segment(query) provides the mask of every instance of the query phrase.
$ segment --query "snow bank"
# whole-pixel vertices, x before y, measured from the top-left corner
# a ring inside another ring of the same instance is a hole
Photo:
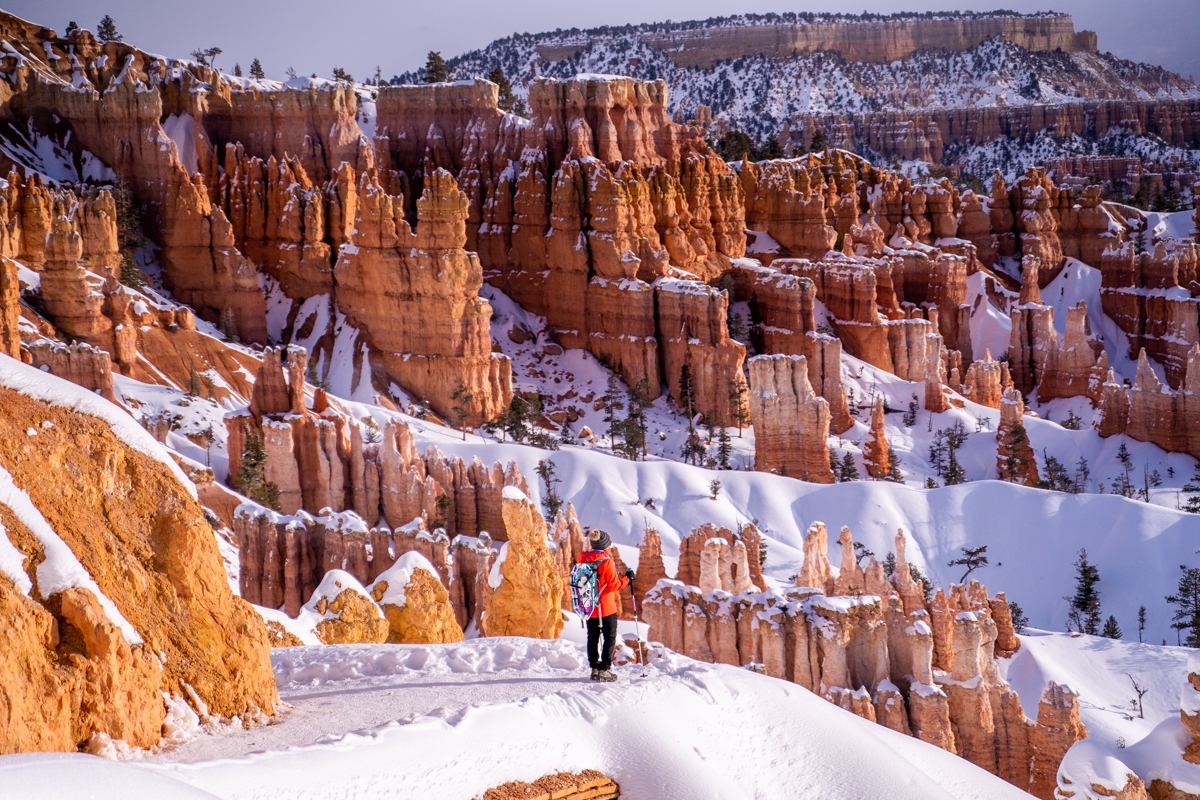
[[[0,359],[0,385],[37,400],[59,407],[96,417],[108,424],[116,437],[131,448],[164,464],[195,499],[196,495],[195,487],[161,445],[122,409],[75,384],[8,358]]]
[[[36,753],[0,757],[0,785],[6,798],[87,798],[91,800],[126,800],[131,797],[150,798],[168,798],[172,800],[217,800],[214,795],[142,766],[108,760],[100,757],[79,753]]]
[[[618,668],[621,682],[600,686],[587,680],[581,646],[500,638],[437,646],[350,646],[286,651],[275,670],[280,683],[330,680],[331,673],[356,678],[370,671],[408,671],[414,686],[434,684],[439,673],[459,669],[505,685],[528,680],[533,693],[546,672],[561,673],[555,666],[536,666],[545,656],[567,657],[578,664],[575,684],[553,693],[510,702],[463,706],[448,691],[445,706],[349,733],[328,736],[314,744],[192,764],[162,764],[151,767],[224,798],[285,797],[425,798],[452,790],[455,797],[474,797],[508,780],[530,780],[558,770],[598,769],[620,782],[623,797],[669,800],[722,800],[750,797],[766,800],[824,797],[911,800],[1014,800],[1029,796],[953,754],[846,713],[799,686],[730,666],[699,664],[671,653],[650,663],[643,679],[641,667]]]
[[[130,644],[137,644],[143,641],[141,637],[108,597],[104,594],[70,548],[51,528],[25,491],[16,486],[10,474],[0,466],[0,503],[8,507],[22,524],[37,538],[43,549],[45,558],[37,566],[37,579],[39,591],[44,598],[71,588],[89,589],[98,599],[109,620],[120,628]],[[5,554],[0,548],[0,558]]]

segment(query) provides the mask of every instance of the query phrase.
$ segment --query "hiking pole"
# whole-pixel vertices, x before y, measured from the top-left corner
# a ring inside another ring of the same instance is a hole
[[[631,584],[630,589],[631,600],[635,618],[635,635],[637,638],[637,644],[639,652],[639,659],[642,668],[641,677],[646,677],[646,659],[647,653],[640,637],[640,623],[635,595]]]

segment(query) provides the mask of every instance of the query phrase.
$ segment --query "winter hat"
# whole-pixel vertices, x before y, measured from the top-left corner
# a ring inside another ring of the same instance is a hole
[[[607,550],[612,544],[610,536],[602,530],[598,529],[592,529],[589,535],[590,549],[595,550]]]

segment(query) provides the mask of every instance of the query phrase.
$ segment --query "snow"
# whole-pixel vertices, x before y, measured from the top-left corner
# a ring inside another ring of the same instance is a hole
[[[11,542],[7,535],[7,528],[0,522],[0,571],[11,580],[22,594],[28,595],[32,587],[32,583],[25,571],[23,566],[25,557]]]
[[[377,601],[381,605],[391,605],[402,607],[406,605],[406,589],[417,569],[422,569],[435,579],[440,581],[437,571],[429,561],[417,551],[411,551],[401,556],[392,567],[381,573],[368,589],[368,595],[375,597],[376,588],[386,583],[386,590]]]
[[[116,606],[101,590],[70,548],[52,529],[25,491],[16,485],[10,473],[0,466],[0,504],[8,507],[16,517],[34,536],[42,546],[44,558],[37,566],[37,583],[40,596],[46,598],[70,588],[88,589],[95,595],[110,621],[120,628],[129,644],[137,644],[143,641],[141,637]],[[12,565],[12,555],[0,547],[0,553],[6,573]],[[31,587],[27,578],[22,590],[27,593]],[[22,565],[19,561],[15,566],[20,570]]]
[[[1080,696],[1081,718],[1093,739],[1114,745],[1119,738],[1129,743],[1140,741],[1164,720],[1179,717],[1180,692],[1186,681],[1189,649],[1138,642],[1136,626],[1132,619],[1122,624],[1125,638],[1120,640],[1028,629],[1021,637],[1021,647],[1011,659],[999,659],[1001,673],[1020,696],[1027,717],[1036,719],[1039,697],[1049,681],[1070,685]],[[1131,678],[1149,690],[1142,700],[1144,719],[1131,704],[1134,694]]]
[[[186,112],[179,115],[171,114],[162,123],[162,127],[167,136],[175,143],[180,162],[190,175],[198,171],[198,159],[195,142],[195,121],[191,114]]]
[[[36,753],[0,757],[0,782],[6,796],[28,798],[86,798],[90,800],[126,800],[131,797],[166,798],[173,800],[217,800],[214,795],[201,790],[139,765],[117,762],[96,756],[79,753]]]
[[[196,490],[163,446],[131,418],[128,413],[95,394],[75,384],[43,372],[13,359],[0,359],[0,385],[55,407],[68,409],[98,418],[109,425],[114,435],[129,447],[165,465],[192,497],[196,498]]]
[[[293,707],[275,726],[197,739],[175,752],[153,757],[147,768],[224,798],[289,797],[424,798],[453,786],[456,797],[478,797],[488,788],[510,780],[530,780],[558,770],[599,769],[621,784],[623,797],[701,800],[736,797],[779,798],[1019,798],[1027,795],[956,756],[843,711],[798,686],[730,666],[700,664],[666,652],[646,667],[616,667],[621,681],[603,686],[587,681],[584,649],[575,643],[496,638],[439,646],[378,645],[288,649],[272,653],[282,698]]]

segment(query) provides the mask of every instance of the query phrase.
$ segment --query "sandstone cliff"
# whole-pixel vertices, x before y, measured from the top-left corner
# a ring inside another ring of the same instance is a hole
[[[12,556],[0,581],[0,595],[8,611],[0,619],[10,632],[0,668],[7,676],[6,717],[20,723],[2,728],[0,751],[73,750],[100,734],[146,748],[158,742],[165,713],[162,691],[204,703],[209,714],[248,719],[275,712],[276,692],[269,663],[266,628],[250,606],[229,591],[213,534],[188,484],[163,451],[120,410],[70,385],[0,356],[0,486],[0,544]]]

